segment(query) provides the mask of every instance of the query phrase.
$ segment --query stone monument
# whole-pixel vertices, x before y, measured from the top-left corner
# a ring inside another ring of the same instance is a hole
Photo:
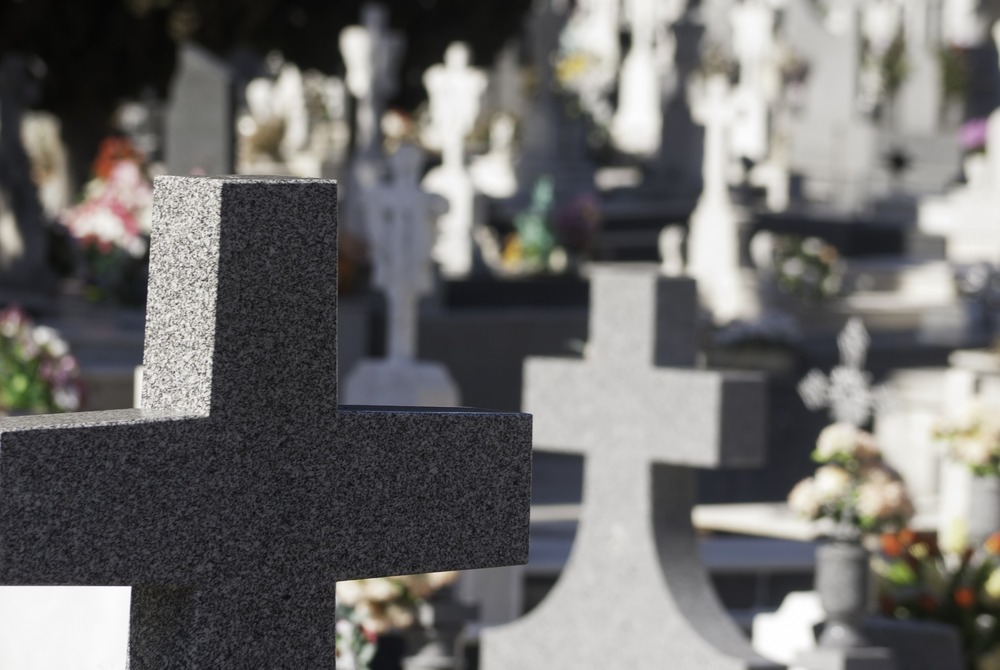
[[[592,278],[589,344],[584,359],[529,359],[525,365],[524,408],[536,413],[534,442],[539,449],[585,454],[583,505],[572,553],[557,583],[542,602],[519,621],[483,632],[481,663],[483,670],[572,668],[582,670],[617,668],[644,670],[670,666],[705,669],[776,668],[754,653],[718,600],[698,556],[696,536],[691,523],[696,468],[755,466],[763,460],[764,400],[761,377],[751,374],[693,370],[697,351],[697,291],[691,279],[662,277],[654,266],[596,266]]]
[[[465,161],[465,138],[474,126],[479,112],[481,96],[486,88],[486,77],[484,73],[469,66],[470,56],[468,46],[462,43],[453,43],[446,49],[444,65],[431,66],[422,78],[429,97],[429,107],[432,129],[441,146],[442,164],[428,173],[423,182],[424,188],[443,197],[448,201],[448,211],[438,219],[438,235],[434,247],[434,257],[446,277],[457,278],[468,276],[472,272],[474,258],[473,235],[476,222],[475,201],[475,189]]]
[[[364,212],[374,271],[373,282],[386,296],[387,345],[385,359],[364,359],[354,367],[346,382],[345,399],[350,404],[438,406],[453,406],[459,404],[459,390],[446,369],[441,363],[416,360],[420,300],[434,289],[434,270],[431,258],[434,221],[448,209],[443,197],[426,193],[419,184],[423,158],[421,149],[404,143],[391,158],[392,181],[371,189]]]
[[[130,668],[334,668],[335,580],[517,563],[527,560],[530,483],[530,417],[473,410],[337,408],[336,186],[333,182],[290,179],[159,177],[156,182],[142,405],[141,409],[0,419],[0,465],[5,481],[0,496],[0,584],[132,585],[129,649]]]
[[[174,175],[216,175],[233,173],[235,163],[235,136],[233,76],[228,66],[203,48],[192,44],[183,44],[179,49],[177,69],[171,87],[165,121],[165,157],[167,173]]]
[[[726,174],[729,154],[728,145],[728,133],[734,117],[728,80],[722,75],[711,75],[701,88],[693,88],[691,97],[693,117],[705,127],[705,137],[703,167],[703,190],[689,221],[688,272],[695,279],[704,302],[718,323],[731,321],[741,316],[746,307],[740,268],[738,223],[736,211],[731,201]]]

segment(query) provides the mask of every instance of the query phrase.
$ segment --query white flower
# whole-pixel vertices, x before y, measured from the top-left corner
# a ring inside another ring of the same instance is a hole
[[[788,504],[791,510],[802,516],[810,518],[815,518],[819,513],[821,504],[816,489],[815,480],[810,477],[801,481],[793,488],[788,497]]]
[[[827,465],[818,468],[815,474],[816,492],[818,498],[822,504],[834,502],[843,498],[848,492],[851,486],[851,478],[849,473],[841,467],[833,465]]]
[[[359,581],[355,580],[349,581],[340,581],[336,583],[336,599],[345,605],[350,606],[356,605],[363,597],[364,591]]]
[[[53,402],[60,408],[66,411],[75,411],[80,409],[81,405],[81,395],[78,388],[73,385],[55,387],[53,390]]]
[[[824,462],[831,460],[839,455],[853,456],[858,440],[860,430],[851,424],[841,422],[832,424],[823,429],[817,440],[816,457]]]
[[[361,580],[361,584],[365,599],[375,602],[384,602],[392,600],[400,594],[401,587],[394,580],[387,578],[376,578],[372,579]]]

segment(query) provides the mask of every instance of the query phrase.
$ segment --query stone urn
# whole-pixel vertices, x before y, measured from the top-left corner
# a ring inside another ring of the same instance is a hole
[[[817,548],[816,561],[816,589],[827,618],[826,623],[818,641],[819,648],[836,648],[840,649],[868,647],[868,642],[861,631],[862,621],[867,614],[870,590],[869,553],[862,543],[860,534],[856,532],[844,532],[830,538]]]

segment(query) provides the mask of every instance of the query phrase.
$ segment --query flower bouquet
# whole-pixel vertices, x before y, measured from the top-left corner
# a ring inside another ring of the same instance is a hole
[[[66,343],[53,328],[35,325],[18,307],[8,307],[0,312],[0,413],[21,412],[51,413],[80,410],[83,400],[83,386],[80,370]]]
[[[336,645],[337,649],[337,666],[355,670],[367,670],[377,650],[377,640],[379,636],[394,630],[399,631],[409,628],[417,621],[417,605],[436,591],[457,580],[458,572],[433,573],[338,582],[336,587],[337,603]]]
[[[63,213],[60,220],[78,246],[79,269],[87,297],[94,300],[113,299],[128,303],[140,303],[144,301],[145,282],[152,199],[152,188],[142,169],[142,158],[124,138],[108,138],[102,144],[94,166],[94,177],[84,188],[83,201]]]
[[[865,533],[903,527],[913,514],[914,509],[901,477],[882,460],[881,453],[873,435],[847,423],[835,423],[826,428],[820,433],[812,459],[821,465],[813,476],[800,481],[789,494],[788,503],[792,510],[805,517],[826,522],[828,534],[847,531]]]
[[[976,476],[1000,476],[1000,407],[994,406],[978,401],[973,401],[966,405],[962,411],[947,417],[938,422],[934,429],[934,437],[945,444],[951,458],[969,467]]]
[[[873,560],[877,580],[879,609],[883,615],[899,619],[933,621],[953,625],[959,630],[969,670],[1000,670],[1000,533],[992,535],[982,546],[968,547],[960,527],[953,532],[945,533],[937,543],[932,537],[916,534],[908,530],[882,536],[880,555]]]
[[[835,247],[819,238],[790,235],[776,236],[774,241],[773,260],[778,288],[784,293],[795,296],[807,302],[816,303],[837,295],[841,289],[841,270],[838,251]]]

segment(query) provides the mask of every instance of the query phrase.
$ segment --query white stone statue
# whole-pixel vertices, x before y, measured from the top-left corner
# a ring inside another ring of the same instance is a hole
[[[689,222],[688,274],[698,280],[699,290],[705,303],[719,323],[729,321],[739,317],[744,309],[741,274],[739,267],[738,220],[730,198],[727,178],[729,130],[734,119],[729,82],[725,75],[713,75],[694,86],[689,94],[694,119],[705,127],[703,170],[703,190]]]
[[[490,132],[490,147],[488,153],[473,160],[469,170],[476,190],[489,197],[501,199],[511,197],[516,194],[518,184],[514,167],[513,146],[515,130],[515,121],[509,114],[499,114],[491,121]]]
[[[659,150],[662,134],[662,113],[661,102],[663,74],[658,66],[657,59],[656,29],[657,11],[655,0],[627,0],[627,12],[632,40],[631,47],[624,61],[619,82],[619,101],[611,125],[611,135],[615,146],[623,152],[643,156],[650,156]],[[667,65],[673,67],[672,58]]]
[[[392,180],[372,188],[365,203],[365,220],[373,261],[373,283],[385,293],[387,306],[387,358],[392,359],[414,359],[416,351],[417,307],[421,298],[430,293],[433,287],[433,271],[431,259],[434,221],[446,211],[447,203],[439,196],[424,192],[419,183],[423,162],[422,150],[410,144],[403,144],[390,159]]]
[[[476,122],[487,81],[484,73],[469,66],[470,56],[468,46],[462,43],[453,43],[446,51],[444,64],[432,66],[424,75],[424,83],[429,95],[430,121],[442,146],[442,165],[428,173],[422,185],[429,191],[441,195],[448,201],[449,211],[438,221],[438,235],[433,254],[444,275],[450,277],[466,277],[473,268],[473,230],[475,223],[475,191],[465,163],[464,141]]]

